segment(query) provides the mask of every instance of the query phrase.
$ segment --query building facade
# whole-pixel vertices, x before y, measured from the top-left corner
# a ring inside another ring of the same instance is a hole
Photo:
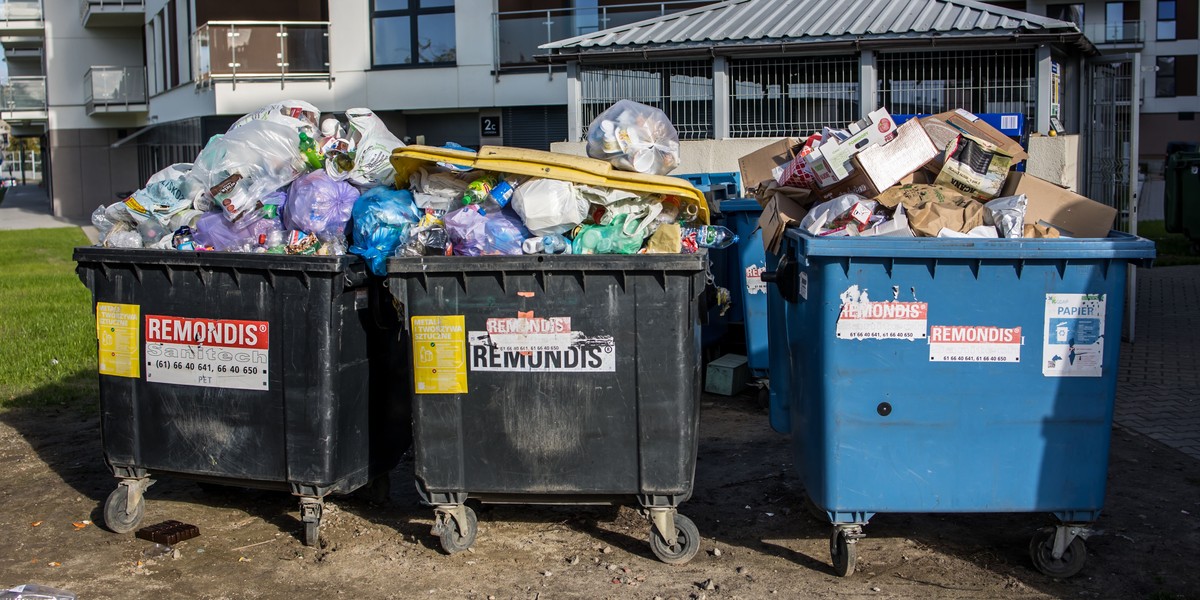
[[[550,142],[566,139],[566,81],[564,69],[535,62],[538,44],[699,4],[682,2],[631,5],[608,2],[509,0],[268,0],[253,2],[228,0],[0,0],[0,43],[4,47],[9,76],[0,93],[0,118],[13,124],[13,135],[44,138],[46,179],[56,215],[84,219],[94,208],[140,186],[150,174],[174,162],[190,162],[211,135],[223,132],[236,117],[269,103],[288,98],[303,99],[330,113],[363,106],[375,110],[399,138],[415,143],[503,144],[548,149]]]

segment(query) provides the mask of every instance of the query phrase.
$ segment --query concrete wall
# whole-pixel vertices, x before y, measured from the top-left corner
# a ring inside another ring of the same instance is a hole
[[[1065,135],[1054,137],[1035,135],[1030,138],[1028,152],[1029,158],[1026,164],[1027,172],[1040,178],[1065,187],[1073,191],[1079,191],[1080,161],[1080,135]]]
[[[110,204],[117,200],[115,193],[139,188],[143,182],[138,181],[136,147],[129,145],[113,150],[109,145],[117,140],[117,129],[51,129],[49,136],[51,155],[53,205],[54,215],[70,218],[87,218],[99,204]]]

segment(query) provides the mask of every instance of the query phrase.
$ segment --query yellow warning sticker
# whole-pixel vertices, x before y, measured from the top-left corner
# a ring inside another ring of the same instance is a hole
[[[462,314],[443,316],[412,316],[413,364],[414,368],[415,394],[452,394],[467,393],[466,343],[465,318]]]
[[[96,306],[96,327],[99,348],[98,352],[99,374],[135,378],[140,377],[140,337],[139,333],[140,315],[140,305],[98,302]]]

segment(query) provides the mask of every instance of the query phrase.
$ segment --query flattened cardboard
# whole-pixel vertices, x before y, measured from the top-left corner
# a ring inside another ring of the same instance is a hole
[[[804,159],[822,186],[832,185],[850,176],[853,167],[850,162],[852,157],[870,146],[886,144],[895,137],[897,125],[885,108],[881,108],[868,114],[866,118],[850,125],[851,135],[846,140],[828,139],[810,153]]]
[[[919,122],[915,119],[908,121],[897,129],[895,138],[882,145],[872,146],[864,149],[851,158],[855,173],[862,173],[866,175],[873,189],[881,191],[893,186],[903,178],[918,170],[938,156],[939,152]]]
[[[1117,210],[1044,180],[1021,172],[1011,172],[1000,195],[1005,196],[1024,194],[1027,199],[1025,224],[1045,223],[1053,226],[1065,236],[1080,238],[1103,238],[1108,236],[1117,214]]]
[[[803,140],[795,138],[786,138],[775,142],[742,157],[738,161],[743,185],[749,191],[765,181],[775,179],[775,169],[784,167],[794,159]]]

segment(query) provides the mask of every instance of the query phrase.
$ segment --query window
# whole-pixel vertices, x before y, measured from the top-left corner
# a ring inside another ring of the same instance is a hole
[[[456,63],[454,8],[453,0],[374,0],[372,16],[372,44],[373,66],[387,66],[446,65]]]
[[[1117,42],[1125,39],[1124,32],[1124,2],[1108,2],[1105,6],[1105,42]]]
[[[1168,41],[1176,39],[1176,0],[1159,0],[1157,3],[1157,18],[1156,39],[1160,41]]]
[[[1197,96],[1197,55],[1182,55],[1180,56],[1160,56],[1156,57],[1155,97],[1163,98],[1193,96]]]

